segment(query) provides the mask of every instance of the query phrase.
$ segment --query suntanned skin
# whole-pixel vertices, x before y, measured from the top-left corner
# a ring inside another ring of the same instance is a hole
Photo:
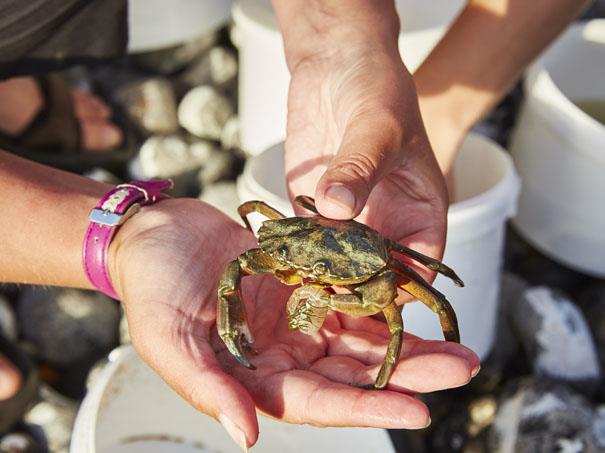
[[[400,243],[439,260],[442,254],[446,227],[447,193],[420,117],[416,89],[420,95],[420,107],[434,150],[445,169],[470,124],[480,118],[497,100],[523,68],[586,3],[573,0],[497,0],[471,3],[452,31],[412,79],[401,62],[396,43],[399,26],[392,1],[332,0],[274,0],[274,7],[284,35],[286,56],[292,75],[286,148],[286,167],[290,195],[315,194],[321,214],[334,218],[357,218]],[[427,392],[465,384],[478,369],[478,358],[462,346],[443,342],[430,342],[407,337],[387,390],[378,393],[348,387],[348,383],[367,384],[375,378],[391,334],[387,326],[372,319],[329,314],[322,337],[304,341],[287,330],[283,309],[289,293],[260,276],[252,278],[248,289],[250,322],[259,352],[254,373],[237,365],[215,335],[216,281],[228,262],[255,244],[251,234],[202,202],[181,199],[163,201],[130,218],[117,234],[110,250],[109,269],[114,285],[124,301],[134,345],[142,356],[172,387],[198,409],[218,419],[242,449],[255,444],[258,434],[256,409],[290,422],[332,426],[371,426],[409,428],[425,426],[429,419],[426,407],[405,392]],[[0,279],[6,281],[90,288],[79,261],[88,212],[110,187],[80,177],[45,168],[0,152]],[[405,215],[393,214],[392,203],[404,208]],[[418,269],[429,282],[434,274]]]
[[[441,168],[445,174],[450,174],[452,164],[462,140],[468,131],[496,105],[529,63],[591,3],[585,0],[471,0],[446,35],[414,74],[422,114],[429,137]]]

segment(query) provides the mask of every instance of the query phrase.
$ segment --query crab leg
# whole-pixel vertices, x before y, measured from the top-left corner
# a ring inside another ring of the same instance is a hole
[[[271,258],[259,249],[251,249],[229,263],[219,279],[217,309],[217,328],[219,335],[233,356],[243,365],[251,369],[256,369],[245,357],[242,348],[252,344],[254,340],[249,327],[240,288],[241,278],[248,275],[273,271]]]
[[[400,354],[402,343],[403,322],[399,310],[394,302],[397,295],[395,278],[391,272],[384,272],[362,284],[350,288],[355,292],[351,294],[333,294],[330,298],[329,307],[336,311],[355,316],[369,316],[382,311],[385,317],[392,336],[390,340],[384,360],[373,387],[377,389],[385,388]]]
[[[314,199],[308,196],[304,195],[300,195],[295,198],[294,202],[296,203],[303,208],[315,213],[315,214],[319,214],[316,208]]]
[[[440,321],[445,340],[460,343],[460,338],[456,314],[451,305],[444,295],[435,289],[418,274],[415,270],[396,260],[393,259],[388,263],[392,270],[398,278],[398,286],[413,296],[426,305],[433,311],[439,315]]]
[[[285,216],[281,213],[266,203],[262,201],[249,201],[244,203],[238,207],[238,213],[244,222],[247,228],[252,232],[252,229],[247,217],[250,213],[255,212],[259,213],[267,217],[272,220],[285,218]]]
[[[389,330],[392,335],[388,346],[384,361],[380,369],[375,382],[374,387],[378,389],[384,388],[388,382],[393,370],[394,366],[398,360],[402,346],[403,324],[401,313],[395,303],[391,302],[383,311]]]
[[[386,240],[390,249],[409,256],[426,266],[429,269],[437,272],[453,280],[456,285],[461,287],[465,286],[463,282],[453,270],[438,260],[427,256],[420,253],[391,240]]]

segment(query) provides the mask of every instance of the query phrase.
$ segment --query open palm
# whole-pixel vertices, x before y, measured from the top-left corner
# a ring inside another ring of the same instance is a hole
[[[228,352],[217,335],[215,326],[217,281],[226,264],[240,253],[255,246],[255,240],[249,232],[211,207],[195,200],[173,199],[144,209],[125,224],[116,240],[115,259],[117,271],[113,281],[125,304],[133,343],[145,360],[178,392],[194,406],[219,420],[240,445],[253,445],[259,435],[255,409],[284,421],[329,426],[370,426],[392,428],[417,428],[425,426],[429,421],[427,407],[409,395],[418,392],[426,392],[466,384],[479,362],[472,352],[457,344],[406,337],[401,358],[387,389],[382,391],[364,390],[351,386],[372,383],[384,357],[389,334],[385,324],[370,318],[353,318],[331,312],[319,333],[312,336],[288,330],[285,309],[286,302],[292,289],[281,284],[270,275],[244,278],[242,286],[252,332],[256,339],[249,357],[257,368],[254,372],[238,364]]]

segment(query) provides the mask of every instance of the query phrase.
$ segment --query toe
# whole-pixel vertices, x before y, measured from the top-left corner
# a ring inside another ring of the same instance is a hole
[[[0,401],[10,398],[16,394],[20,388],[22,379],[20,373],[14,365],[4,356],[0,353]]]
[[[106,121],[92,120],[88,120],[81,123],[82,144],[86,150],[101,152],[111,150],[117,147],[122,142],[123,136],[122,131],[117,127]]]
[[[72,90],[75,114],[79,119],[107,119],[111,117],[112,111],[110,107],[98,97],[83,90],[77,89]]]

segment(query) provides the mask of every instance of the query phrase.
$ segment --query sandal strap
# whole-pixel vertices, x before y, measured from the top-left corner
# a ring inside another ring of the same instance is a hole
[[[22,134],[15,140],[24,146],[42,149],[46,148],[59,149],[66,152],[77,152],[80,148],[80,126],[73,107],[73,100],[70,87],[60,74],[49,74],[37,79],[44,99],[44,107]]]

